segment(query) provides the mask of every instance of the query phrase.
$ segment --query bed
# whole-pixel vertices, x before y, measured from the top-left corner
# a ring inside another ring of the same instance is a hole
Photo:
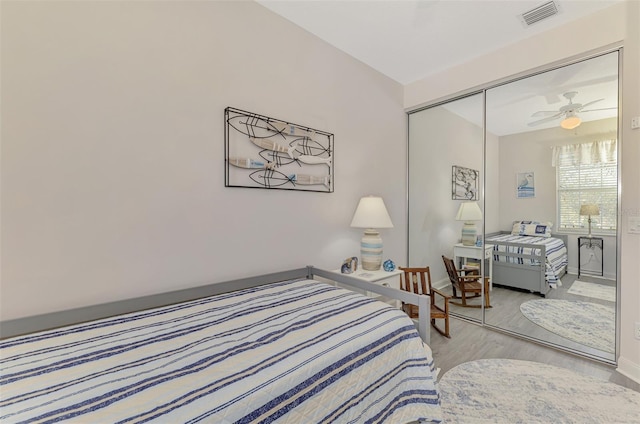
[[[310,267],[89,308],[2,323],[0,422],[190,422],[232,423],[285,422],[290,423],[335,422],[442,422],[432,353],[423,339],[428,337],[428,298]],[[391,306],[329,283],[334,280],[418,305],[423,311],[420,333],[405,314]],[[41,326],[57,328],[17,335]],[[79,323],[56,327],[71,320]]]
[[[566,235],[551,235],[551,225],[532,221],[515,221],[511,231],[505,231],[486,235],[486,243],[493,245],[492,266],[492,284],[505,287],[525,290],[545,296],[552,289],[562,284],[560,278],[564,275],[568,261],[566,244],[567,240]]]

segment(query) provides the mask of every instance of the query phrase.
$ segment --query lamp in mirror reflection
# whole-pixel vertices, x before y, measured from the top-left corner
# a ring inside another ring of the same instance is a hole
[[[382,264],[383,246],[383,242],[377,229],[384,228],[393,228],[393,225],[382,198],[375,196],[368,196],[360,199],[350,226],[356,228],[364,228],[365,230],[361,243],[361,262],[363,270],[379,270]]]
[[[599,207],[595,204],[583,204],[580,208],[579,214],[582,216],[588,216],[588,237],[592,237],[591,226],[592,219],[591,218],[592,215],[596,216],[600,215]]]
[[[482,213],[477,203],[478,202],[465,202],[460,204],[457,214],[455,218],[458,221],[464,221],[462,232],[461,241],[463,245],[468,246],[476,245],[477,231],[474,221],[482,221]]]

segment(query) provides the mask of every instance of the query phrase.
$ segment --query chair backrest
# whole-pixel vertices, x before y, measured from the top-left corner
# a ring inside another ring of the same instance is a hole
[[[406,267],[408,268],[399,267],[399,270],[404,272],[401,274],[400,289],[418,294],[424,294],[429,295],[431,292],[431,284],[430,267]]]
[[[446,257],[446,256],[442,255],[442,257],[447,273],[452,284],[452,285],[457,286],[459,282],[459,275],[454,262],[452,259]]]

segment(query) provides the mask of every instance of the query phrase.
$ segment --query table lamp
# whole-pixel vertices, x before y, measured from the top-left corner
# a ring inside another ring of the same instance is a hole
[[[600,215],[600,213],[598,205],[594,204],[583,204],[580,208],[579,215],[584,216],[588,216],[588,237],[590,238],[592,237],[591,228],[591,221],[592,223],[591,215]]]
[[[458,221],[464,221],[461,240],[463,245],[468,246],[476,245],[477,231],[474,221],[482,221],[482,213],[477,203],[478,202],[465,202],[460,204],[457,214],[455,218]]]
[[[374,196],[361,197],[355,212],[350,226],[356,228],[365,228],[364,235],[361,241],[361,264],[363,269],[373,271],[380,269],[382,262],[383,244],[379,232],[375,229],[384,228],[394,228],[382,198]]]

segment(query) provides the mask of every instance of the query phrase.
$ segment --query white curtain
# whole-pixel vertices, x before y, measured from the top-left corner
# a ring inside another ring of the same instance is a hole
[[[565,165],[583,165],[607,163],[616,163],[617,159],[617,140],[605,140],[571,145],[553,146],[552,166]]]

